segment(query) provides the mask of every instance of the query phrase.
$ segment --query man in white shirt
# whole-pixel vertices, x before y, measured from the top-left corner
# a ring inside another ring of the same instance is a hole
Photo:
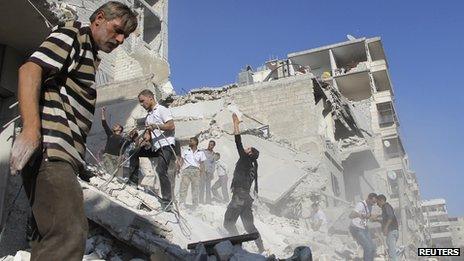
[[[154,96],[153,92],[147,89],[145,89],[139,93],[138,97],[140,105],[149,112],[148,113],[145,120],[145,124],[148,131],[150,131],[152,138],[152,146],[151,151],[153,152],[150,156],[157,158],[156,171],[158,174],[161,190],[162,197],[161,204],[165,207],[169,206],[172,199],[171,183],[168,174],[168,167],[171,159],[175,157],[174,153],[175,139],[175,127],[172,115],[169,109],[157,103]]]
[[[218,153],[214,153],[215,165],[215,172],[218,176],[218,180],[213,184],[212,188],[212,192],[213,196],[221,201],[226,203],[229,202],[228,183],[228,173],[227,168],[225,164],[220,158],[220,154]],[[219,195],[218,190],[220,187],[222,191],[222,197]]]
[[[205,175],[203,175],[200,179],[200,189],[199,196],[200,200],[199,200],[201,204],[211,204],[211,183],[213,179],[215,170],[215,166],[216,162],[214,159],[214,147],[216,146],[216,142],[214,140],[210,140],[207,149],[203,150],[206,157],[205,166]]]
[[[349,216],[352,220],[349,229],[350,233],[357,242],[364,249],[363,261],[373,261],[375,256],[376,251],[376,247],[372,239],[367,226],[367,222],[370,220],[374,220],[377,218],[371,214],[373,205],[376,204],[377,199],[377,195],[374,193],[370,193],[366,200],[357,203],[354,209]]]
[[[206,157],[203,151],[198,149],[198,140],[195,136],[189,139],[189,148],[184,150],[180,161],[181,169],[181,178],[179,194],[179,203],[185,204],[187,194],[189,185],[191,185],[193,206],[195,207],[198,206],[199,200],[200,176],[205,174],[205,168],[204,164]]]
[[[311,227],[314,231],[318,231],[326,233],[328,232],[327,225],[328,224],[327,219],[325,214],[320,208],[319,203],[313,203],[312,206],[312,210],[310,216],[310,221]]]

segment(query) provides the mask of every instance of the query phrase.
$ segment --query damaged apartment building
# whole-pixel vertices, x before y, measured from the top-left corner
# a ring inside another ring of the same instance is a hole
[[[407,155],[402,144],[387,61],[380,38],[361,38],[318,48],[288,54],[287,58],[269,61],[256,70],[249,66],[239,73],[237,82],[218,88],[202,88],[194,90],[183,96],[175,96],[169,79],[167,15],[168,0],[125,0],[139,15],[139,29],[111,54],[101,54],[102,60],[97,77],[98,98],[93,127],[87,141],[89,152],[86,159],[90,164],[96,165],[95,156],[104,147],[105,137],[100,121],[100,107],[107,106],[110,123],[120,122],[127,129],[134,128],[146,112],[138,105],[137,94],[143,89],[152,89],[158,98],[169,104],[176,124],[176,137],[183,145],[192,135],[200,138],[202,148],[211,139],[215,139],[222,158],[231,169],[237,160],[230,117],[232,112],[239,114],[244,126],[243,144],[252,144],[260,149],[260,208],[256,218],[265,244],[277,254],[288,255],[291,251],[288,246],[295,247],[304,242],[307,232],[301,229],[301,220],[307,217],[312,203],[321,202],[330,219],[331,232],[347,237],[348,215],[353,203],[364,198],[369,192],[384,193],[399,215],[401,224],[400,245],[417,247],[424,244],[423,221],[418,183],[414,172],[410,169]],[[1,107],[0,192],[1,229],[9,221],[1,239],[0,254],[23,247],[24,242],[16,238],[23,234],[28,202],[24,194],[17,194],[21,184],[20,178],[7,176],[9,152],[15,133],[17,109],[15,102],[18,67],[58,22],[73,19],[87,21],[91,13],[105,1],[99,0],[53,0],[11,1],[0,0],[0,9],[8,3],[10,11],[0,18],[0,22],[5,25],[0,31],[0,103]],[[189,256],[169,243],[184,247],[189,243],[223,236],[216,228],[221,226],[225,207],[214,206],[201,209],[202,213],[185,213],[183,219],[197,226],[185,225],[191,229],[188,237],[176,223],[183,223],[167,215],[151,216],[146,214],[157,205],[156,200],[136,190],[96,178],[88,183],[83,183],[86,208],[89,218],[109,230],[113,236],[147,254],[155,252],[151,245],[161,246],[183,256]],[[333,257],[337,256],[327,242],[307,241],[316,253],[332,253]],[[28,19],[15,20],[12,14]],[[155,238],[148,236],[149,231],[154,231]],[[17,35],[20,30],[28,31]]]
[[[255,71],[249,66],[239,74],[235,101],[246,114],[252,115],[259,121],[268,125],[271,134],[286,140],[295,149],[307,152],[321,164],[317,171],[324,173],[327,178],[327,183],[322,195],[326,196],[328,206],[336,206],[342,202],[352,202],[363,199],[368,193],[373,192],[385,194],[399,216],[401,225],[400,242],[405,245],[422,245],[425,241],[419,189],[415,172],[410,169],[408,157],[402,144],[398,118],[395,108],[394,92],[389,73],[387,60],[380,37],[354,39],[344,42],[318,48],[288,54],[287,59],[269,61]]]

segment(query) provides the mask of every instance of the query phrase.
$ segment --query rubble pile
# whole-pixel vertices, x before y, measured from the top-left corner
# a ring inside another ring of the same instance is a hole
[[[231,88],[235,88],[236,86],[235,84],[226,86],[214,88],[206,87],[197,89],[193,89],[186,94],[187,95],[179,96],[175,97],[174,101],[169,105],[172,107],[176,107],[184,105],[190,103],[194,103],[211,100],[216,100],[222,98],[227,92]]]
[[[255,222],[264,242],[267,256],[274,255],[280,258],[291,256],[297,246],[310,246],[315,256],[330,260],[343,260],[346,253],[354,253],[355,249],[349,247],[342,236],[330,236],[321,232],[312,231],[306,223],[312,202],[321,200],[317,196],[326,189],[327,177],[319,173],[319,162],[306,153],[297,151],[276,137],[262,138],[257,130],[261,125],[251,118],[242,114],[225,93],[213,91],[196,92],[203,96],[202,101],[192,102],[186,99],[171,108],[176,124],[176,137],[185,140],[196,135],[200,140],[200,149],[211,139],[215,139],[217,145],[215,150],[221,154],[221,158],[228,168],[230,178],[238,157],[232,133],[231,116],[232,111],[240,115],[244,132],[242,136],[243,143],[255,146],[260,149],[260,192],[254,206]],[[222,224],[227,205],[216,202],[210,205],[201,205],[195,209],[174,206],[173,212],[164,212],[156,195],[139,189],[135,186],[121,183],[107,175],[102,176],[96,167],[88,167],[93,172],[98,174],[87,183],[83,183],[86,208],[89,218],[98,223],[123,242],[130,244],[146,254],[153,253],[161,249],[175,255],[188,256],[201,253],[201,249],[189,252],[185,250],[188,243],[210,240],[229,236]],[[233,247],[224,247],[239,260],[245,260],[238,257],[258,251],[253,242],[243,243],[243,248]],[[254,255],[255,260],[264,260],[262,255]],[[237,222],[238,230],[244,232],[242,224]],[[126,220],[115,217],[115,212],[118,217],[124,213]],[[102,198],[111,203],[102,204]],[[96,207],[95,202],[100,202],[101,207]],[[179,176],[175,183],[179,185]]]

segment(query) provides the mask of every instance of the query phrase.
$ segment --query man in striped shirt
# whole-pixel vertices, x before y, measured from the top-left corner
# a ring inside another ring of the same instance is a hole
[[[137,28],[137,18],[133,11],[125,5],[118,2],[108,2],[95,11],[90,18],[90,26],[82,26],[77,22],[70,22],[56,28],[40,46],[19,69],[18,96],[19,106],[23,126],[22,131],[16,138],[11,151],[10,167],[13,174],[21,172],[25,189],[32,206],[32,212],[37,226],[39,237],[37,242],[33,245],[31,260],[81,260],[84,253],[88,227],[83,205],[83,195],[76,176],[83,170],[86,139],[91,127],[96,99],[95,74],[99,61],[98,50],[109,53],[121,44]]]

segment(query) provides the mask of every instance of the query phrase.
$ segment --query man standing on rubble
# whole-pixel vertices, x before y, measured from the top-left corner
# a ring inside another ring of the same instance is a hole
[[[351,234],[358,244],[362,247],[364,251],[363,258],[364,261],[373,261],[376,253],[376,247],[371,237],[371,235],[368,229],[367,224],[369,220],[375,220],[376,218],[371,214],[373,205],[376,204],[377,195],[374,193],[370,193],[366,200],[358,202],[353,210],[349,216],[352,220],[350,225],[349,230]]]
[[[321,210],[319,202],[314,202],[311,206],[310,222],[311,228],[315,231],[319,231],[324,233],[328,233],[328,224],[327,219],[325,213]]]
[[[215,165],[216,163],[214,159],[214,148],[216,144],[215,140],[210,140],[207,149],[203,150],[206,157],[205,166],[205,175],[200,176],[200,183],[199,200],[200,204],[211,204],[211,183],[214,176],[215,169]]]
[[[83,193],[76,176],[83,171],[86,138],[91,128],[96,99],[96,90],[94,86],[95,74],[99,61],[97,50],[109,53],[121,44],[137,28],[137,18],[133,11],[125,5],[118,2],[108,2],[96,10],[90,17],[91,26],[83,26],[78,22],[69,22],[56,28],[40,46],[19,69],[18,94],[19,107],[22,120],[22,131],[16,138],[11,150],[10,165],[12,175],[21,172],[25,190],[31,204],[39,235],[38,241],[32,247],[31,260],[82,260],[84,252],[88,229],[87,219],[84,212]]]
[[[224,220],[224,228],[232,235],[238,235],[239,233],[235,225],[236,222],[239,216],[247,233],[259,232],[258,231],[254,224],[252,209],[253,198],[250,195],[251,186],[254,181],[254,192],[258,194],[258,165],[257,160],[259,156],[259,151],[253,147],[244,148],[241,141],[239,126],[240,121],[234,112],[232,116],[233,121],[235,140],[236,145],[239,156],[239,159],[236,164],[231,185],[232,193],[232,199],[229,204],[225,213]],[[255,242],[260,253],[264,252],[263,240],[259,237]]]
[[[124,142],[124,138],[122,134],[123,132],[123,127],[119,124],[115,123],[111,129],[107,123],[106,116],[106,107],[101,107],[101,122],[107,137],[103,157],[103,163],[106,171],[111,175],[115,169],[118,168],[120,152],[122,146]]]
[[[199,202],[199,196],[200,182],[201,176],[205,175],[205,165],[206,157],[204,151],[198,149],[198,138],[192,137],[189,141],[189,148],[182,152],[182,156],[179,163],[181,166],[181,180],[179,192],[179,202],[185,204],[189,185],[191,186],[193,207],[196,208]]]
[[[396,243],[399,237],[398,226],[397,218],[396,218],[393,207],[388,203],[386,201],[386,197],[382,194],[377,196],[377,204],[382,210],[382,212],[380,221],[382,225],[382,231],[386,238],[387,245],[388,249],[388,253],[391,261],[395,261],[399,259],[396,252]]]
[[[228,184],[228,173],[227,168],[224,162],[220,159],[221,155],[219,153],[215,153],[214,156],[216,163],[215,169],[215,173],[217,173],[218,180],[213,184],[212,189],[212,193],[214,197],[223,202],[226,203],[229,201]],[[219,189],[220,187],[222,192],[222,198],[219,194],[217,190]]]
[[[152,148],[153,156],[157,158],[156,171],[158,175],[160,183],[162,198],[160,204],[165,208],[171,205],[172,198],[171,183],[168,174],[168,169],[170,162],[175,156],[175,126],[172,115],[169,109],[157,103],[157,102],[152,91],[145,89],[139,93],[138,97],[140,105],[148,112],[145,121],[145,125],[148,131],[150,131],[152,138]]]

